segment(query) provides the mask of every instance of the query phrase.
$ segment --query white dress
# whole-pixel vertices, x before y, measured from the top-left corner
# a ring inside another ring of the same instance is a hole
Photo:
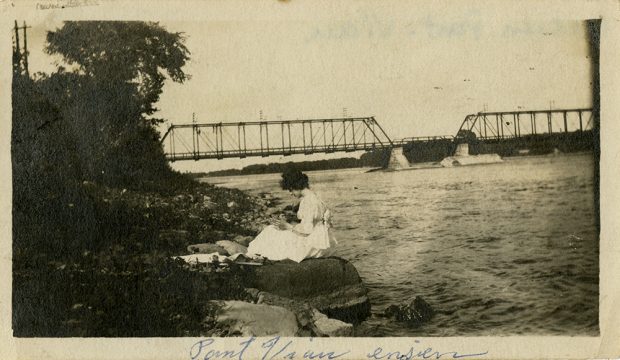
[[[247,255],[252,256],[259,255],[271,260],[277,260],[290,259],[298,263],[306,258],[315,258],[329,255],[330,251],[337,243],[331,228],[331,212],[315,193],[308,189],[303,189],[297,217],[301,222],[294,227],[295,231],[304,235],[298,234],[290,230],[280,230],[272,225],[266,227],[248,246]]]

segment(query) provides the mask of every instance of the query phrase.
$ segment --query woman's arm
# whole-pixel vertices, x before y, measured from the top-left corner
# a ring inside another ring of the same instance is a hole
[[[302,232],[297,229],[297,225],[293,225],[286,222],[281,219],[277,220],[275,220],[272,224],[281,230],[286,230],[291,231],[296,234],[302,236],[308,236],[308,234]]]

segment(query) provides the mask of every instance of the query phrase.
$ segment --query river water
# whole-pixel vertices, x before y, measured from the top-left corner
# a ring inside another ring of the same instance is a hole
[[[591,153],[555,156],[507,158],[499,164],[445,168],[432,168],[393,172],[365,173],[366,169],[309,172],[311,186],[334,212],[334,231],[340,243],[335,254],[352,262],[368,288],[373,316],[356,328],[356,336],[460,336],[511,335],[598,335],[598,271],[599,245],[594,198],[594,161]],[[416,296],[422,297],[438,312],[431,321],[416,329],[380,316],[388,305],[410,302]],[[253,176],[208,178],[209,182],[258,193],[268,191],[288,202],[294,201],[289,195],[278,188],[279,173]]]

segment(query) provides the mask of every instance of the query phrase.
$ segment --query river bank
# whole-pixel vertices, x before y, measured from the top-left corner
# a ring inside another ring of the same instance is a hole
[[[109,187],[89,181],[71,185],[73,197],[59,196],[49,201],[55,204],[55,217],[35,218],[18,210],[15,214],[16,235],[13,278],[14,327],[16,336],[160,336],[253,335],[288,334],[284,328],[273,327],[280,319],[262,316],[265,326],[247,327],[249,322],[256,322],[255,314],[263,314],[267,305],[283,318],[295,318],[295,335],[306,336],[349,335],[352,328],[349,324],[330,318],[317,310],[326,312],[343,310],[337,303],[351,301],[369,307],[363,284],[353,266],[338,276],[341,266],[327,258],[300,264],[283,262],[262,265],[258,270],[253,266],[220,266],[212,264],[189,264],[172,257],[187,254],[191,244],[213,244],[223,240],[246,245],[269,221],[287,212],[270,195],[253,196],[239,190],[223,188],[180,178],[166,190],[146,191]],[[316,286],[297,290],[287,282],[277,286],[283,275],[302,280],[322,269],[336,277],[332,282],[335,287],[326,292]],[[46,245],[45,238],[51,244],[65,243],[65,249]]]

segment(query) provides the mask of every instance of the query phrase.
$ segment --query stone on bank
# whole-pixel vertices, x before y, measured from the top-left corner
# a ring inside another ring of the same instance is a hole
[[[353,265],[344,259],[334,257],[328,258],[306,259],[300,263],[288,262],[277,262],[256,267],[244,286],[287,298],[305,302],[329,317],[353,324],[359,323],[369,317],[371,308],[366,289],[357,271]]]
[[[314,330],[317,336],[336,337],[345,337],[352,336],[353,332],[353,325],[336,319],[329,318],[324,314],[314,309],[313,316],[313,320]]]
[[[225,327],[228,333],[243,336],[257,336],[255,337],[277,335],[287,337],[297,336],[299,328],[295,314],[289,310],[276,306],[261,304],[256,304],[240,301],[221,301],[217,303],[220,307],[216,314],[215,320],[220,327]]]
[[[245,254],[247,251],[247,247],[240,244],[236,242],[227,240],[221,240],[216,242],[216,246],[217,245],[225,249],[230,255],[237,254]]]

